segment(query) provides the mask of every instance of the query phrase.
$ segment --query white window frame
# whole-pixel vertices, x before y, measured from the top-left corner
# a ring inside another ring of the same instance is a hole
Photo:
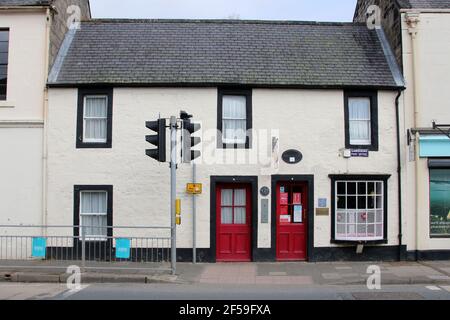
[[[80,233],[80,239],[82,238],[83,226],[83,217],[88,216],[106,216],[107,221],[108,209],[108,200],[109,192],[105,190],[83,190],[81,191],[80,192],[79,203]],[[85,193],[105,193],[106,195],[106,212],[104,213],[83,213],[81,212],[82,208],[82,202],[83,194]],[[85,240],[88,241],[101,241],[105,242],[108,240],[108,236],[101,235],[89,235],[85,234]],[[108,235],[108,230],[107,225],[106,230],[107,235]],[[89,231],[89,227],[94,227],[92,226],[88,226],[87,228]]]
[[[248,97],[244,95],[234,94],[226,94],[222,95],[222,140],[223,144],[235,144],[242,145],[246,144],[247,138],[247,123],[248,113],[247,106],[248,100],[247,102]],[[245,103],[246,117],[242,118],[237,118],[225,117],[225,112],[224,101],[226,97],[242,97],[245,99]],[[239,141],[236,139],[231,139],[225,138],[225,121],[229,120],[228,121],[232,120],[245,121],[245,128],[244,132],[245,134],[244,139],[243,141]]]
[[[381,241],[385,239],[385,208],[384,204],[385,198],[385,182],[381,180],[348,180],[342,179],[335,181],[335,191],[334,198],[335,196],[334,230],[334,238],[338,241]],[[346,196],[344,197],[355,196],[356,198],[356,207],[358,207],[358,196],[366,196],[366,204],[365,208],[349,209],[348,204],[346,200],[346,208],[342,209],[338,208],[338,201],[340,196]],[[348,194],[348,188],[347,190],[348,183],[356,183],[356,194]],[[358,236],[358,225],[366,225],[366,236]],[[338,183],[346,183],[346,187],[345,194],[338,194]],[[359,194],[358,183],[366,183],[366,193],[362,194]],[[374,196],[374,208],[369,210],[368,206],[368,196]],[[374,188],[375,194],[368,194],[368,183],[374,183]],[[361,214],[366,214],[366,223],[358,223],[358,216]],[[338,233],[338,225],[345,226],[345,237]],[[346,227],[355,225],[355,233],[353,236],[349,236],[348,228]],[[374,235],[369,237],[368,233],[369,225],[374,226]],[[355,220],[352,222],[347,221],[348,215],[354,213],[355,213]],[[373,214],[374,219],[374,223],[369,223],[369,214]],[[380,208],[377,207],[377,197],[381,197],[381,203]],[[381,211],[381,222],[377,221],[377,212]],[[381,226],[381,235],[377,237],[377,226]],[[344,222],[338,220],[340,214],[344,214]],[[381,184],[381,191],[377,193],[377,183]]]
[[[372,144],[372,121],[371,114],[372,110],[371,99],[370,97],[349,97],[348,100],[348,112],[349,120],[348,118],[349,124],[349,139],[350,145],[354,145],[369,146]],[[369,118],[367,119],[363,118],[359,119],[351,119],[350,108],[350,101],[353,99],[368,99],[369,101]],[[351,134],[351,123],[354,122],[361,122],[363,121],[368,122],[369,126],[368,131],[369,132],[369,136],[368,140],[362,140],[352,139]]]
[[[106,143],[108,138],[108,103],[109,103],[108,99],[108,95],[85,95],[83,98],[83,143]],[[86,100],[90,98],[104,98],[106,102],[106,110],[107,112],[106,117],[87,117],[86,114]],[[98,139],[86,138],[86,124],[87,120],[105,120],[106,124],[106,131],[105,138],[103,139]]]

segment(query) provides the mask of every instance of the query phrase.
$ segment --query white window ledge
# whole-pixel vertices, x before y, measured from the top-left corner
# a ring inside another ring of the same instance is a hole
[[[0,108],[15,108],[15,103],[11,101],[0,101]]]

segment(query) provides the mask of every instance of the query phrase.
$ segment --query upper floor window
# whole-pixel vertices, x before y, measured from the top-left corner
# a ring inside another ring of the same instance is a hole
[[[0,100],[6,100],[7,96],[7,83],[8,63],[9,41],[9,30],[0,30]]]
[[[353,149],[367,149],[373,151],[378,151],[378,123],[377,100],[377,92],[366,92],[354,91],[354,92],[345,92],[345,117],[346,121],[345,126],[346,130],[345,134],[346,138],[346,148]]]
[[[85,90],[80,89],[79,92],[77,138],[77,148],[111,148],[112,124],[112,89],[102,90]]]
[[[218,117],[218,132],[219,130],[218,145],[219,148],[251,148],[251,133],[250,133],[252,126],[252,96],[250,90],[233,90],[227,89],[225,90],[219,90]]]

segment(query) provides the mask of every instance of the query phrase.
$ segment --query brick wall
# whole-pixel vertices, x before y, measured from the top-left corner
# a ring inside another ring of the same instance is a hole
[[[53,4],[56,10],[53,17],[53,22],[51,27],[50,42],[50,67],[52,66],[61,45],[64,39],[66,33],[68,29],[67,22],[69,15],[67,12],[67,8],[71,5],[78,5],[81,10],[81,19],[86,20],[91,18],[90,13],[89,0],[55,0]]]
[[[375,5],[379,6],[381,10],[382,26],[386,34],[387,38],[396,57],[398,65],[402,68],[402,49],[401,26],[401,19],[400,10],[397,5],[395,0],[358,0],[353,22],[365,22],[367,18],[367,10],[370,5]]]

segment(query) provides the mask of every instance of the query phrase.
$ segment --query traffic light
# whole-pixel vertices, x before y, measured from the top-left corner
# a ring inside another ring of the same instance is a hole
[[[197,123],[192,123],[190,119],[183,119],[182,146],[183,144],[182,151],[183,163],[189,163],[194,160],[201,156],[201,152],[197,150],[191,150],[191,148],[201,143],[201,137],[192,137],[191,135],[201,129],[201,125]]]
[[[146,135],[146,141],[153,145],[157,147],[156,149],[146,149],[146,155],[160,162],[166,162],[166,119],[159,119],[156,121],[150,121],[146,122],[146,127],[151,130],[157,133],[157,135]]]

